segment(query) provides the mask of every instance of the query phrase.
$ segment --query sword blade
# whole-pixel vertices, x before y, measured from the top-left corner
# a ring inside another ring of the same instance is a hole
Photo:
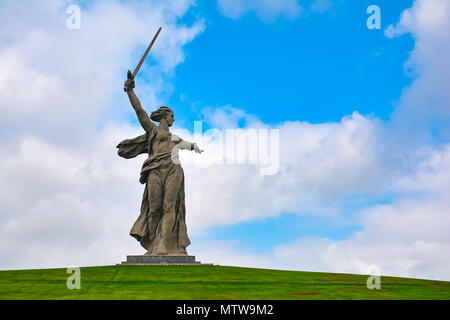
[[[147,49],[142,57],[133,73],[133,78],[135,78],[140,68],[147,56],[154,43],[160,32],[161,31],[161,27],[160,27],[149,45]]]

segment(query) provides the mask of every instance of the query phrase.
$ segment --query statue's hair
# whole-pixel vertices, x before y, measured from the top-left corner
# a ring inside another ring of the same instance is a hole
[[[164,118],[171,113],[173,113],[173,110],[165,106],[161,106],[160,108],[155,111],[152,112],[150,117],[152,121],[158,122],[162,119]]]

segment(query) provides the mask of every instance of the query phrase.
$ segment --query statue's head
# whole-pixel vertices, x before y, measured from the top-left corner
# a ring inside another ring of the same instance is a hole
[[[150,115],[151,120],[156,121],[154,122],[159,122],[164,119],[167,123],[170,128],[175,120],[174,117],[174,111],[169,108],[165,106],[161,106],[159,109],[151,113],[151,117]]]

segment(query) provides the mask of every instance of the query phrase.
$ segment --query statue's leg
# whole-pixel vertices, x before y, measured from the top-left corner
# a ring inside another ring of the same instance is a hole
[[[161,173],[159,170],[152,170],[149,174],[147,182],[148,186],[148,197],[149,211],[148,222],[149,236],[152,241],[147,254],[156,255],[161,254],[157,251],[159,251],[161,237],[161,233],[160,226],[161,228],[162,208],[162,200],[164,195],[163,192],[164,192]]]
[[[173,165],[169,169],[164,187],[163,214],[161,225],[164,242],[169,254],[179,254],[183,255],[187,254],[185,246],[180,245],[180,217],[181,213],[177,211],[177,201],[179,200],[180,190],[183,186],[183,180],[182,171],[179,170],[179,166]]]

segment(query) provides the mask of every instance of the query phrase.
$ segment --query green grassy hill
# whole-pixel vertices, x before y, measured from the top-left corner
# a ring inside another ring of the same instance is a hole
[[[367,276],[359,275],[304,272],[217,266],[103,266],[81,268],[81,290],[68,290],[66,282],[70,275],[66,273],[66,269],[56,269],[0,271],[0,299],[203,299],[353,299],[450,299],[450,282],[388,277],[381,277],[381,290],[369,290],[366,285]]]

